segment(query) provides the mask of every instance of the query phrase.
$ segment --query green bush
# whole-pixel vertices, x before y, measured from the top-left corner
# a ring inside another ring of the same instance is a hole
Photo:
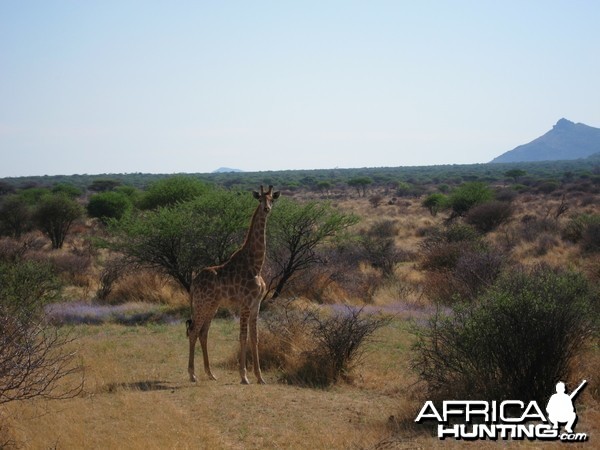
[[[58,183],[52,187],[52,193],[57,194],[62,194],[72,199],[79,197],[82,193],[81,189],[78,188],[71,184],[67,183]]]
[[[459,224],[454,224],[442,230],[438,229],[432,230],[422,243],[422,258],[420,268],[426,271],[426,280],[424,284],[424,293],[429,299],[442,304],[453,304],[459,299],[469,301],[479,295],[491,286],[507,263],[506,255],[484,242],[477,231],[471,226]]]
[[[108,191],[93,195],[90,199],[87,208],[88,216],[99,219],[105,223],[110,219],[119,219],[132,208],[131,200],[124,194],[112,191]]]
[[[35,205],[45,196],[46,196],[52,192],[49,189],[40,187],[30,187],[32,188],[27,188],[20,191],[17,195],[23,199],[27,204],[31,206]]]
[[[550,180],[549,181],[545,181],[540,183],[537,187],[538,192],[545,194],[549,194],[555,191],[560,187],[560,183],[556,181]]]
[[[476,301],[457,304],[450,313],[434,315],[427,326],[418,329],[412,365],[426,385],[430,396],[436,399],[484,399],[489,400],[512,399],[545,401],[559,380],[568,380],[573,361],[583,349],[586,342],[598,328],[598,298],[584,277],[577,273],[559,271],[540,266],[532,270],[514,269],[499,278],[492,288],[484,292]]]
[[[584,232],[581,243],[582,249],[586,252],[591,253],[595,253],[600,252],[600,221],[588,224]]]
[[[485,183],[479,182],[467,182],[456,188],[450,195],[448,202],[455,216],[464,216],[473,206],[490,201],[494,198],[493,191]]]
[[[18,239],[22,234],[31,229],[31,210],[28,204],[22,197],[13,194],[5,198],[0,205],[0,235],[7,235]]]
[[[435,217],[440,210],[447,206],[447,200],[446,196],[440,193],[432,193],[426,197],[426,199],[422,202],[422,206],[428,209],[431,215]]]
[[[0,312],[11,314],[25,314],[29,316],[39,316],[43,311],[44,305],[56,300],[60,293],[61,285],[53,270],[52,266],[48,263],[41,263],[29,261],[25,262],[18,261],[9,263],[0,262]]]
[[[504,223],[508,221],[512,215],[513,209],[509,203],[500,201],[492,201],[480,204],[473,207],[468,211],[465,218],[467,222],[472,225],[478,230],[483,233],[487,233],[494,230]]]
[[[197,179],[185,176],[175,176],[160,180],[150,185],[140,201],[140,208],[148,210],[166,206],[169,206],[184,202],[189,201],[200,196],[208,191],[207,187],[204,183]]]
[[[54,249],[62,248],[65,239],[73,222],[78,219],[83,215],[83,209],[77,202],[64,194],[49,194],[42,197],[39,201],[33,215],[34,222],[40,230],[50,238]]]
[[[395,242],[395,237],[398,232],[398,226],[396,221],[388,219],[381,219],[373,224],[369,229],[362,233],[359,239],[359,247],[367,261],[375,268],[380,270],[384,276],[388,277],[393,275],[396,264],[402,261],[406,256],[406,252],[401,251],[397,246]]]
[[[584,251],[591,252],[596,252],[600,250],[600,215],[594,214],[593,215],[581,214],[571,218],[562,231],[562,238],[575,243],[580,243]]]
[[[455,267],[458,260],[464,251],[472,249],[479,248],[483,245],[480,236],[474,228],[468,225],[454,224],[446,228],[436,228],[430,231],[428,235],[421,244],[422,256],[421,269],[433,271],[451,269]]]
[[[431,300],[439,304],[449,305],[461,301],[472,301],[492,286],[508,262],[504,254],[496,250],[483,247],[468,247],[458,249],[453,265],[442,270],[431,271],[426,274],[423,293]],[[455,244],[452,248],[456,248]]]

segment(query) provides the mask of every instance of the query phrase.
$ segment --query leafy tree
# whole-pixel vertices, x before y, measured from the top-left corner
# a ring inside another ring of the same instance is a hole
[[[51,192],[49,189],[40,187],[34,187],[21,190],[18,195],[25,200],[26,203],[30,205],[36,205],[43,197],[47,195]]]
[[[124,194],[112,191],[109,191],[96,194],[91,197],[87,206],[88,216],[98,218],[105,223],[110,219],[119,219],[122,217],[131,209],[132,205],[130,198]]]
[[[528,173],[525,170],[521,169],[512,169],[505,172],[504,175],[505,176],[513,179],[516,184],[518,180],[518,179],[524,176]]]
[[[467,182],[456,188],[450,195],[449,200],[449,204],[453,211],[453,216],[463,216],[474,206],[492,200],[494,195],[492,190],[485,183],[479,182]]]
[[[39,229],[51,239],[53,249],[62,248],[64,241],[73,222],[78,219],[83,215],[83,209],[78,203],[67,196],[63,194],[49,194],[42,197],[35,210],[33,216],[34,222]]]
[[[360,197],[362,191],[362,196],[365,197],[366,193],[367,187],[373,183],[373,181],[370,177],[362,176],[352,178],[348,181],[348,185],[352,187],[356,188]]]
[[[204,267],[224,263],[240,243],[248,226],[255,204],[250,195],[237,195],[224,191],[214,191],[209,192],[193,201],[159,208],[152,211],[126,215],[119,221],[112,219],[109,223],[113,236],[109,245],[113,249],[122,252],[130,263],[159,270],[174,279],[189,292],[194,272]]]
[[[73,185],[69,183],[58,183],[52,187],[51,191],[55,194],[63,194],[73,199],[78,197],[83,193],[80,189]]]
[[[297,272],[305,270],[323,261],[318,251],[319,247],[341,235],[347,229],[358,222],[358,218],[353,215],[349,215],[338,212],[327,202],[310,202],[303,204],[286,199],[282,199],[274,210],[269,223],[267,252],[275,273],[268,283],[269,291],[273,291],[272,298],[277,298],[282,292],[286,284]]]
[[[31,213],[30,208],[26,201],[21,197],[17,195],[13,195],[6,197],[0,206],[0,234],[5,234],[18,239],[22,234],[31,228]]]
[[[428,209],[431,215],[435,217],[439,211],[445,207],[447,203],[447,199],[446,196],[440,193],[432,193],[426,197],[426,199],[422,202],[422,206]]]
[[[332,186],[331,182],[327,181],[319,181],[316,186],[319,192],[323,193],[327,193],[331,190]]]
[[[413,187],[408,183],[403,181],[399,181],[395,183],[396,185],[396,195],[400,197],[404,197],[410,195],[413,189]]]
[[[156,182],[150,185],[142,199],[140,205],[141,209],[155,209],[159,207],[170,206],[179,203],[189,201],[206,193],[208,189],[206,185],[197,179],[185,176],[174,176]]]
[[[137,200],[141,194],[140,190],[132,186],[128,185],[124,185],[122,186],[118,186],[113,190],[116,192],[124,195],[128,197],[133,201]]]

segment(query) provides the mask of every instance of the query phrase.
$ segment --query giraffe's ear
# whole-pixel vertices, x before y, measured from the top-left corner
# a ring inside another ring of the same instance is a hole
[[[275,200],[279,198],[280,196],[280,191],[277,191],[272,194],[272,198]]]
[[[252,193],[254,198],[258,200],[260,199],[260,194],[258,192],[254,191]]]

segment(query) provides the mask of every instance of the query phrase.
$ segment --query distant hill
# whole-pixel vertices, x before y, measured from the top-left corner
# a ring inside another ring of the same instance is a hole
[[[500,163],[534,161],[568,160],[586,158],[600,151],[600,129],[580,123],[574,123],[562,117],[547,133],[528,143],[517,147],[493,159],[491,163]]]
[[[239,172],[243,172],[242,170],[233,168],[221,167],[211,172],[214,173],[224,173]]]

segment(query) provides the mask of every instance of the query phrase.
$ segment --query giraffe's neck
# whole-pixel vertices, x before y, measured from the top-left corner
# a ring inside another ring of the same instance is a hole
[[[253,215],[252,220],[243,245],[236,255],[236,259],[240,257],[250,270],[256,274],[260,273],[265,260],[266,242],[266,221],[267,217],[261,204],[256,209]]]

